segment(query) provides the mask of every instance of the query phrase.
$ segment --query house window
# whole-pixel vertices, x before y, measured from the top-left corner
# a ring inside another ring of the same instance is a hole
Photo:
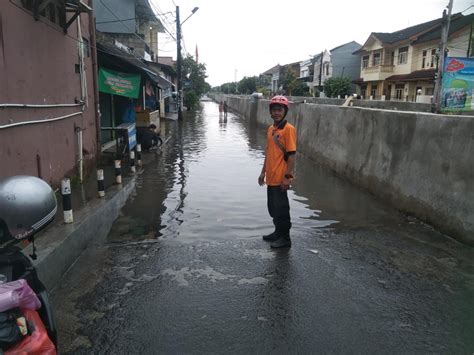
[[[367,90],[367,86],[361,86],[361,94],[362,98],[365,98],[366,96]]]
[[[407,63],[408,55],[408,45],[407,47],[403,47],[399,48],[398,57],[398,64],[405,64]]]
[[[27,9],[31,11],[33,11],[33,4],[34,0],[21,0],[22,6]]]
[[[325,63],[325,75],[328,76],[329,76],[329,63]]]
[[[373,54],[373,66],[377,66],[380,65],[381,53],[379,52]]]
[[[434,93],[434,88],[425,88],[425,95],[430,96],[432,96]]]
[[[423,50],[422,55],[422,68],[434,68],[436,64],[436,48],[431,49]]]
[[[431,60],[430,67],[432,68],[434,67],[437,60],[436,59],[436,54],[437,50],[434,48],[435,49],[431,49]]]
[[[395,94],[397,100],[402,100],[404,88],[405,85],[403,84],[396,84],[395,88],[396,92],[396,96]]]
[[[369,60],[369,56],[367,55],[368,56],[364,56],[362,59],[362,68],[367,68],[368,66]]]
[[[395,53],[393,50],[391,53],[391,65],[393,66],[395,63]]]
[[[83,41],[83,53],[85,57],[90,57],[90,46],[88,38],[82,37]]]
[[[64,6],[63,4],[62,6],[60,1],[56,0],[57,1],[52,1],[45,6],[40,3],[37,5],[39,10],[41,10],[39,13],[40,16],[62,27],[65,25],[66,20],[66,16]],[[23,7],[29,11],[34,12],[35,8],[35,0],[20,0]]]
[[[376,97],[377,91],[377,84],[372,84],[371,87],[371,95],[374,99]]]

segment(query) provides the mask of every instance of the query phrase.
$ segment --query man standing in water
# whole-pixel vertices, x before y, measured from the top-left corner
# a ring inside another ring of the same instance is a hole
[[[267,204],[269,213],[273,220],[275,227],[275,231],[268,235],[263,236],[263,240],[270,241],[271,248],[287,248],[291,247],[290,231],[291,226],[289,202],[287,192],[294,177],[294,173],[296,146],[296,131],[295,127],[286,121],[285,118],[289,108],[289,103],[287,98],[283,96],[276,96],[271,99],[269,107],[271,116],[274,122],[267,130],[267,144],[264,163],[258,182],[260,186],[267,184]]]

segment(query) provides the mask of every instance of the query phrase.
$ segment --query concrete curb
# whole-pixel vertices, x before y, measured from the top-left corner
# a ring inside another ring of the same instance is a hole
[[[134,189],[136,182],[136,176],[128,180],[124,180],[123,186],[114,186],[108,189],[104,198],[92,200],[79,210],[74,212],[74,224],[58,224],[47,229],[37,237],[36,243],[38,258],[34,263],[40,278],[48,290],[52,290],[59,282],[66,271],[73,265],[76,260],[91,241],[106,237],[109,232],[121,209]],[[24,252],[30,254],[32,250],[31,245],[24,249]]]

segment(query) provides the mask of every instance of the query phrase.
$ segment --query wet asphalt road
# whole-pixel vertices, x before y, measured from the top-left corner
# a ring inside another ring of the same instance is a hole
[[[162,150],[145,156],[146,168],[138,177],[136,192],[124,208],[106,240],[91,245],[71,269],[53,296],[58,321],[61,352],[73,354],[106,354],[313,353],[439,353],[473,354],[474,347],[474,249],[460,244],[415,219],[406,216],[334,175],[306,157],[297,156],[297,182],[290,194],[293,248],[274,252],[260,237],[273,229],[266,208],[266,190],[256,184],[262,163],[265,127],[252,127],[244,120],[230,113],[226,122],[219,117],[217,104],[203,103],[202,111],[185,116],[184,122],[167,122],[168,142]]]

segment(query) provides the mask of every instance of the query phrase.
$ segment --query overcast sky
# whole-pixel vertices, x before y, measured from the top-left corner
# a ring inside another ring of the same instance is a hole
[[[149,0],[170,32],[174,35],[176,31],[175,16],[175,4],[180,7],[181,23],[196,5],[200,9],[182,25],[185,51],[194,56],[196,44],[199,52],[199,61],[206,64],[209,83],[214,86],[235,80],[235,72],[237,69],[237,81],[246,76],[257,75],[278,64],[285,64],[304,60],[325,49],[329,50],[340,45],[354,40],[362,45],[372,32],[392,32],[441,17],[442,12],[449,0],[402,0],[392,1],[370,0],[349,1],[345,0],[219,0]],[[159,34],[159,56],[176,56],[176,44],[168,34]],[[453,14],[459,12],[473,5],[473,0],[454,0]],[[474,6],[463,13],[468,14],[474,12]]]

